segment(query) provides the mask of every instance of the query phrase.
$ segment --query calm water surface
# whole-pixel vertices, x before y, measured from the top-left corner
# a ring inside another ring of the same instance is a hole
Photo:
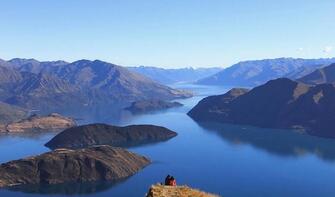
[[[178,136],[166,142],[131,148],[135,152],[147,156],[152,159],[153,163],[142,171],[126,180],[116,183],[105,183],[66,184],[50,186],[31,186],[23,188],[15,188],[11,190],[0,189],[0,196],[44,196],[48,195],[57,196],[72,195],[120,197],[144,196],[151,184],[161,182],[168,173],[176,177],[178,184],[184,184],[210,192],[216,193],[226,197],[255,196],[259,197],[266,196],[316,196],[331,197],[335,196],[335,140],[307,136],[284,130],[263,129],[245,126],[209,123],[198,124],[185,114],[204,96],[224,93],[227,89],[223,88],[187,85],[179,85],[179,87],[193,90],[198,95],[190,99],[180,100],[185,106],[151,114],[133,116],[126,112],[114,113],[96,113],[94,118],[80,120],[81,124],[96,121],[121,125],[136,124],[153,124],[165,126],[177,132]],[[0,136],[0,162],[4,162],[49,151],[43,145],[56,134],[54,132],[40,135],[6,135]]]

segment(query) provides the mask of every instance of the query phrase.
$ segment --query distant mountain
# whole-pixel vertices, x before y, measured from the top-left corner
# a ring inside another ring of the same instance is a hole
[[[19,72],[14,70],[15,71],[10,71],[5,74],[0,74],[0,90],[2,90],[0,93],[0,97],[2,101],[9,104],[21,106],[27,108],[36,108],[41,110],[54,108],[55,109],[64,106],[64,107],[72,105],[79,106],[84,104],[88,102],[89,98],[88,94],[77,86],[71,84],[57,77],[51,76],[47,74],[42,73],[38,74],[23,72]]]
[[[20,82],[18,81],[22,80],[22,76],[20,72],[7,66],[8,65],[7,62],[3,62],[2,65],[0,63],[0,83],[3,84],[9,85],[15,83]],[[3,66],[4,65],[6,66]]]
[[[309,74],[298,79],[298,81],[308,84],[313,84],[311,85],[326,83],[335,83],[335,63],[334,63],[330,65],[322,68],[320,68]]]
[[[318,136],[335,138],[335,134],[334,130],[335,124],[335,87],[331,84],[323,84],[314,86],[310,86],[285,78],[272,80],[263,85],[257,87],[249,91],[238,89],[232,90],[225,94],[221,95],[208,97],[200,101],[187,115],[198,121],[214,121],[237,124],[242,124],[272,128],[291,128],[304,130],[309,134]]]
[[[72,84],[79,85],[84,87],[107,92],[108,96],[123,100],[125,99],[132,101],[142,99],[148,99],[152,98],[167,99],[181,98],[190,96],[190,94],[179,90],[173,89],[167,86],[162,85],[142,75],[130,71],[124,67],[105,62],[98,60],[93,61],[85,60],[80,60],[64,66],[54,67],[47,72],[51,74],[55,75],[64,80],[68,81]]]
[[[138,67],[128,67],[129,70],[139,73],[152,79],[163,84],[171,84],[181,82],[194,82],[198,80],[212,75],[222,70],[223,69],[218,67],[206,68],[194,68],[188,67],[190,68],[171,69],[167,69],[155,67],[140,66]]]
[[[10,66],[20,71],[27,72],[38,74],[42,72],[44,72],[50,69],[55,66],[61,66],[69,64],[68,62],[62,61],[49,61],[41,62],[34,59],[29,59],[15,58],[10,60],[9,59],[8,63]]]
[[[146,99],[159,99],[168,100],[178,98],[183,98],[191,96],[190,93],[168,87],[153,81],[139,74],[130,71],[123,67],[97,60],[93,61],[85,60],[81,60],[70,63],[62,61],[46,62],[42,62],[32,59],[12,59],[14,60],[0,62],[0,100],[8,103],[31,108],[45,109],[51,107],[56,108],[71,106],[93,106],[99,104],[112,104],[118,102],[130,103],[134,101]]]
[[[280,58],[275,59],[266,59],[262,60],[246,61],[240,62],[229,67],[209,77],[202,79],[198,80],[198,84],[215,85],[237,86],[250,87],[256,86],[266,82],[269,80],[284,77],[295,79],[299,78],[312,72],[316,69],[335,62],[335,58],[325,59],[308,59]]]

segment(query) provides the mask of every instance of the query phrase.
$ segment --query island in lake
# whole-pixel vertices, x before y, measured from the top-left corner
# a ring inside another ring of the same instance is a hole
[[[170,108],[183,106],[184,105],[178,102],[165,101],[163,100],[151,99],[153,100],[145,100],[132,102],[132,103],[129,107],[125,108],[127,110],[133,113],[142,113],[160,110],[168,109]]]
[[[0,133],[15,133],[32,132],[53,131],[57,131],[76,126],[76,122],[71,118],[66,117],[62,116],[56,113],[52,113],[46,116],[34,115],[32,115],[27,118],[19,120],[19,121],[6,124],[0,124]]]
[[[39,155],[13,161],[8,162],[0,165],[0,187],[8,187],[27,184],[54,184],[70,182],[79,182],[103,180],[110,180],[112,181],[126,178],[134,174],[146,166],[150,164],[150,160],[147,158],[128,151],[121,148],[117,148],[105,145],[74,150],[68,149],[59,149]]]
[[[84,125],[67,129],[58,134],[48,142],[44,145],[52,149],[59,148],[79,148],[97,145],[105,144],[113,146],[118,146],[127,147],[132,145],[136,145],[155,142],[164,141],[174,137],[178,134],[164,127],[152,125],[131,125],[123,127],[115,126],[104,124],[90,124],[88,125]]]

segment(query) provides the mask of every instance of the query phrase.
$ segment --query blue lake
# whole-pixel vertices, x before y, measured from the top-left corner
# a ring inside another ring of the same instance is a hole
[[[209,95],[226,93],[227,88],[187,85],[181,85],[177,87],[193,90],[197,95],[190,99],[179,100],[185,106],[155,113],[133,116],[126,112],[120,113],[117,117],[113,115],[98,117],[94,120],[84,119],[79,122],[84,123],[98,121],[120,125],[137,124],[152,124],[164,126],[177,132],[178,136],[165,142],[130,148],[130,150],[149,157],[154,162],[137,174],[123,181],[116,183],[98,183],[68,184],[52,186],[32,186],[22,190],[0,190],[0,196],[44,196],[48,195],[57,196],[72,195],[120,197],[144,196],[151,184],[162,182],[167,174],[175,176],[178,184],[185,184],[195,188],[219,194],[226,197],[265,196],[311,196],[335,197],[335,140],[321,138],[295,133],[291,131],[259,128],[237,125],[210,123],[198,124],[185,114],[202,98]],[[53,137],[56,133],[47,133],[38,135],[0,135],[0,162],[4,162],[49,151],[43,144]]]

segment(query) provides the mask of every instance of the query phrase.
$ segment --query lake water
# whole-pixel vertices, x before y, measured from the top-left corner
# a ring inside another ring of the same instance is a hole
[[[211,123],[198,124],[185,114],[201,99],[208,95],[225,93],[226,88],[186,85],[179,85],[179,87],[191,89],[198,95],[188,99],[180,100],[185,106],[151,114],[133,116],[126,112],[119,113],[119,115],[96,115],[95,121],[124,125],[133,124],[152,124],[164,126],[177,132],[178,136],[165,142],[130,148],[131,151],[147,156],[152,159],[153,163],[135,175],[123,181],[116,183],[100,183],[66,184],[51,186],[31,186],[24,188],[8,190],[4,189],[0,190],[0,196],[45,196],[49,194],[56,196],[72,195],[120,197],[144,196],[151,184],[162,182],[167,174],[175,176],[178,184],[185,184],[189,186],[228,197],[263,196],[276,196],[280,197],[287,196],[314,196],[331,197],[335,196],[335,140],[307,136],[284,130],[263,129],[245,126]],[[40,135],[8,135],[0,136],[0,163],[48,151],[43,145],[56,134],[54,132]],[[91,119],[82,119],[81,123],[91,122]]]

